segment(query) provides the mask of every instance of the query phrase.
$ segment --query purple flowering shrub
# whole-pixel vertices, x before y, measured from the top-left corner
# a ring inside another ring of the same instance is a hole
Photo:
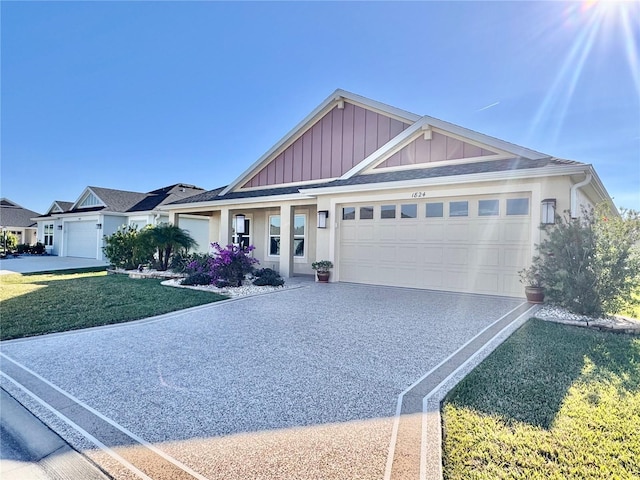
[[[218,285],[240,286],[246,274],[251,273],[254,265],[260,262],[249,254],[256,248],[251,245],[245,248],[233,245],[228,245],[223,248],[217,243],[211,243],[215,251],[212,255],[198,257],[191,261],[187,266],[188,278],[192,276],[197,276],[197,278],[210,278],[210,283]]]

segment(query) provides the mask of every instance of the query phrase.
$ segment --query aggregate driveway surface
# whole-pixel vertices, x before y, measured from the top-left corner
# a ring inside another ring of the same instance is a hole
[[[515,299],[349,284],[312,284],[300,288],[208,306],[158,319],[3,343],[0,351],[103,415],[208,478],[276,478],[382,478],[399,393],[498,318],[522,303]],[[94,451],[92,458],[116,476],[127,477],[126,470],[107,465],[104,454]],[[108,446],[118,449],[135,448],[114,437],[100,439]],[[69,441],[78,443],[76,432],[65,432]],[[2,377],[3,387],[16,389]]]

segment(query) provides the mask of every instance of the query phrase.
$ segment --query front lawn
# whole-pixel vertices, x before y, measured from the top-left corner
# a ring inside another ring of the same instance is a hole
[[[0,276],[0,339],[4,340],[42,334],[124,322],[148,317],[221,300],[227,297],[208,292],[172,288],[160,285],[161,279],[131,279],[124,275],[107,275],[105,271],[83,270],[20,275],[16,274]]]
[[[443,458],[445,479],[597,479],[608,478],[625,479],[640,478],[640,337],[567,326],[532,319],[495,351],[450,393],[443,406]]]

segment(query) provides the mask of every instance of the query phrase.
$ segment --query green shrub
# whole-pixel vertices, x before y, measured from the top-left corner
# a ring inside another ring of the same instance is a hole
[[[537,247],[538,254],[532,261],[539,268],[545,290],[545,299],[552,303],[565,307],[575,313],[591,316],[600,316],[606,313],[616,313],[622,309],[625,301],[631,297],[631,292],[640,285],[640,220],[637,212],[630,210],[623,210],[621,216],[614,215],[604,206],[600,206],[596,209],[583,210],[582,218],[572,220],[566,211],[564,217],[558,216],[555,224],[541,227],[548,235]]]
[[[257,278],[253,281],[253,285],[260,286],[280,286],[284,284],[284,279],[281,278],[277,272],[272,269],[268,268],[257,270],[254,274]]]
[[[116,267],[126,269],[133,269],[145,264],[150,263],[153,259],[154,245],[150,243],[148,238],[144,233],[147,229],[139,231],[133,226],[121,226],[116,232],[109,236],[105,236],[105,245],[103,248],[103,252],[111,264]]]
[[[30,245],[28,244],[19,244],[17,245],[16,246],[16,251],[18,254],[22,254],[29,253],[30,249]]]
[[[44,244],[40,243],[42,242],[37,242],[35,245],[31,246],[30,250],[30,254],[31,253],[35,255],[42,255],[44,254],[46,250]]]

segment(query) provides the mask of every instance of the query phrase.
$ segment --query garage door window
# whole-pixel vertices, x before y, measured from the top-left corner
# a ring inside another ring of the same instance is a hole
[[[426,217],[429,218],[438,218],[443,217],[443,204],[442,202],[438,202],[436,203],[427,203],[426,206]]]
[[[355,220],[355,207],[345,207],[343,208],[342,219],[345,220]]]
[[[449,203],[449,217],[464,217],[468,216],[468,201],[456,201]]]
[[[512,199],[507,199],[507,204],[506,215],[529,215],[529,198],[514,198]]]
[[[392,219],[396,218],[396,206],[394,205],[382,205],[381,208],[381,219]]]
[[[417,204],[404,204],[402,205],[401,206],[401,218],[406,219],[413,219],[417,218]]]
[[[360,220],[366,220],[373,219],[373,206],[366,206],[364,207],[360,207],[360,211],[359,216],[360,214]]]
[[[478,216],[495,216],[499,215],[499,202],[496,198],[496,200],[479,200],[478,205]]]

